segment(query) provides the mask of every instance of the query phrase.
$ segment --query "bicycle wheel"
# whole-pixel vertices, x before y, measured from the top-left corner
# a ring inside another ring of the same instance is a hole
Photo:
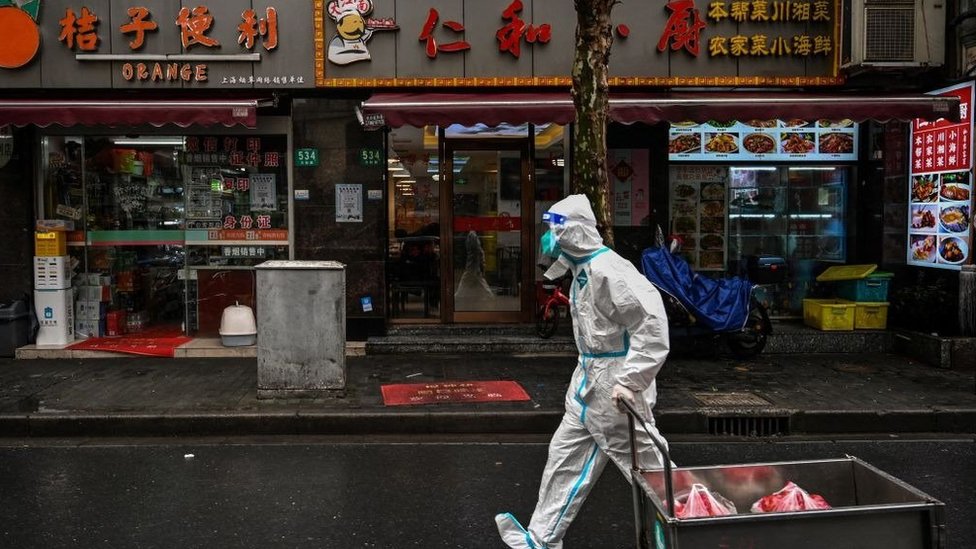
[[[547,307],[545,304],[538,309],[536,317],[536,330],[538,335],[545,339],[549,338],[557,331],[559,320],[558,308],[554,306]]]

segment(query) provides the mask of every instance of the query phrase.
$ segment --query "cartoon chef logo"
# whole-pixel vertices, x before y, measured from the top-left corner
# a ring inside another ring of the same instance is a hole
[[[375,19],[369,17],[373,10],[372,0],[331,0],[327,6],[327,12],[336,24],[336,36],[331,40],[328,50],[328,60],[337,65],[346,65],[359,61],[367,61],[371,59],[369,51],[366,44],[375,31],[394,30],[398,28],[393,18]]]

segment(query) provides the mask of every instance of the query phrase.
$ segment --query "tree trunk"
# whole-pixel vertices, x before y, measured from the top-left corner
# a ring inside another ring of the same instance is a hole
[[[613,227],[611,205],[612,193],[608,172],[606,135],[609,104],[607,75],[610,52],[613,41],[611,11],[617,0],[574,0],[578,19],[575,56],[572,73],[574,103],[576,110],[576,122],[574,128],[573,162],[571,182],[574,193],[585,193],[592,203],[600,231],[607,246],[613,246]]]

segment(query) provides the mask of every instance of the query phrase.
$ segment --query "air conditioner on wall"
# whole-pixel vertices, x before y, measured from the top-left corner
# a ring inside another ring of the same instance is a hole
[[[946,42],[945,29],[946,0],[851,0],[850,24],[845,30],[850,48],[842,67],[886,68],[925,67],[940,66],[944,64]]]

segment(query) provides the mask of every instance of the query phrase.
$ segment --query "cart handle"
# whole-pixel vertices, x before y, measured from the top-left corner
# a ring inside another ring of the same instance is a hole
[[[628,415],[632,471],[640,472],[638,464],[635,430],[635,419],[640,421],[641,426],[661,454],[664,475],[666,504],[667,508],[665,512],[674,519],[674,496],[672,478],[672,467],[669,452],[664,442],[651,432],[646,421],[634,407],[631,403],[622,398],[617,401],[624,406]]]

